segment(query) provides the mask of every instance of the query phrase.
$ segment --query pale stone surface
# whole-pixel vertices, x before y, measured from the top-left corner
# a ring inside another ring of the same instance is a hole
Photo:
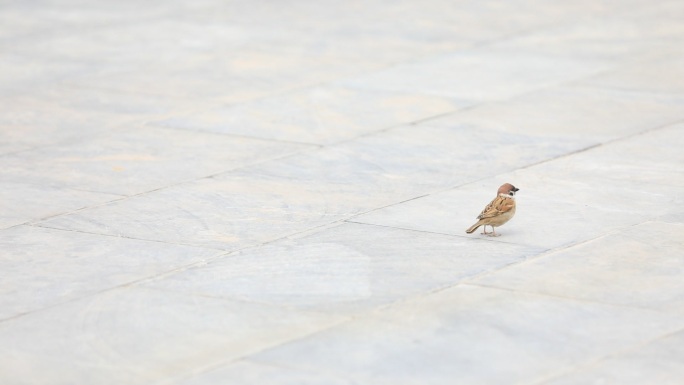
[[[249,361],[241,360],[234,364],[224,366],[187,378],[172,382],[173,385],[213,385],[228,382],[238,384],[258,384],[281,385],[353,385],[357,383],[343,374],[334,374],[316,369],[312,370],[303,370],[278,366],[266,365]]]
[[[234,298],[264,303],[289,305],[329,313],[358,313],[414,295],[450,286],[464,279],[520,261],[542,250],[534,248],[463,239],[457,240],[447,236],[353,224],[347,224],[320,231],[314,234],[239,252],[201,266],[180,272],[150,283],[152,287],[216,297]]]
[[[666,312],[684,312],[684,282],[680,279],[684,271],[684,259],[681,253],[684,248],[684,225],[655,222],[646,222],[639,225],[620,230],[591,241],[553,253],[547,254],[533,260],[479,279],[475,283],[519,291],[542,293],[606,303],[656,309]]]
[[[595,86],[632,91],[642,91],[659,94],[683,96],[684,80],[684,55],[680,55],[676,56],[670,56],[656,60],[650,60],[622,68],[618,70],[588,79],[582,82]]]
[[[38,149],[5,156],[3,160],[4,170],[0,180],[19,183],[41,184],[53,187],[127,195],[132,195],[189,180],[221,173],[253,163],[301,151],[310,147],[302,145],[275,143],[247,138],[234,138],[208,133],[197,133],[154,127],[145,127],[117,130],[90,140],[76,141],[72,144]]]
[[[22,183],[3,182],[0,192],[0,228],[6,228],[25,223],[48,218],[53,216],[70,212],[90,206],[101,204],[123,198],[118,195],[68,189]],[[44,199],[49,196],[49,200]]]
[[[682,327],[681,321],[658,312],[522,293],[463,285],[400,304],[368,317],[350,322],[331,330],[256,354],[253,358],[256,362],[308,370],[318,370],[350,376],[359,383],[442,384],[458,379],[460,383],[512,384],[533,383],[586,360],[592,360]],[[496,362],[496,371],[491,365]]]
[[[314,227],[335,222],[366,211],[456,185],[490,172],[491,163],[506,163],[507,169],[526,165],[582,147],[585,143],[569,141],[559,142],[513,134],[495,136],[499,151],[482,156],[485,141],[492,136],[491,132],[473,127],[441,128],[407,126],[339,145],[301,154],[192,183],[180,185],[46,221],[40,224],[49,227],[131,237],[214,247],[230,250],[243,246],[272,240]],[[460,166],[466,162],[471,164],[466,170]]]
[[[536,246],[549,249],[571,245],[591,239],[607,231],[626,226],[637,224],[651,218],[648,214],[637,212],[611,210],[600,205],[587,204],[594,196],[591,186],[588,182],[583,186],[585,190],[575,190],[572,196],[565,195],[565,191],[577,185],[577,181],[564,181],[560,179],[523,178],[517,174],[504,174],[504,176],[436,194],[431,195],[355,217],[353,221],[371,224],[485,239],[496,242],[504,242]],[[483,229],[478,229],[475,233],[468,235],[464,231],[477,221],[476,217],[494,197],[498,186],[507,182],[513,183],[519,188],[516,214],[509,222],[496,230],[500,237],[486,237],[480,234]],[[553,185],[553,189],[545,187]]]
[[[141,195],[106,205],[41,222],[40,226],[118,236],[203,246],[226,250],[233,250],[243,247],[273,240],[295,233],[341,220],[360,210],[357,206],[365,203],[359,196],[355,199],[348,193],[312,183],[304,184],[239,172],[228,177],[203,179],[190,184],[184,184]]]
[[[91,382],[101,384],[147,384],[215,365],[247,355],[335,324],[340,318],[329,315],[287,310],[277,307],[196,296],[181,295],[140,288],[122,288],[109,291],[50,309],[3,322],[0,326],[1,351],[0,370],[3,377],[14,383],[57,384],[72,384],[76,382]]]
[[[657,96],[646,94],[624,93],[601,89],[573,86],[555,88],[532,93],[502,102],[484,104],[437,119],[425,123],[429,125],[451,127],[466,124],[484,126],[503,132],[528,135],[532,134],[538,137],[553,136],[564,138],[591,138],[602,142],[684,120],[684,112],[681,108],[684,98],[668,96]]]
[[[684,333],[680,332],[675,334],[666,336],[638,349],[627,352],[598,362],[591,366],[579,368],[577,372],[542,383],[544,385],[565,385],[612,384],[635,385],[650,383],[666,385],[678,385],[684,377]]]
[[[411,91],[457,98],[462,100],[483,101],[495,101],[509,98],[516,95],[578,79],[609,69],[611,65],[605,61],[597,59],[574,60],[566,57],[525,52],[512,53],[507,50],[483,49],[467,50],[397,66],[341,82],[341,84],[366,89],[375,89],[407,92]]]
[[[0,268],[5,274],[0,295],[0,319],[5,319],[65,302],[162,273],[218,256],[220,251],[121,238],[105,237],[81,233],[37,228],[28,226],[19,226],[4,231],[0,240]]]
[[[451,112],[467,104],[446,98],[407,93],[358,90],[340,87],[316,87],[301,91],[297,91],[280,96],[240,104],[224,106],[178,118],[173,118],[152,123],[163,126],[281,140],[324,144],[353,138],[357,136],[415,121],[425,117]]]
[[[244,48],[207,57],[201,56],[192,61],[168,68],[158,69],[154,71],[137,68],[129,70],[113,69],[111,73],[96,73],[71,79],[67,83],[72,86],[91,87],[103,90],[169,96],[183,98],[196,98],[209,99],[224,102],[242,102],[307,86],[312,86],[341,77],[352,75],[359,71],[366,71],[378,68],[377,64],[361,61],[341,60],[333,57],[305,56],[270,52]]]
[[[683,371],[684,289],[681,282],[684,214],[684,2],[677,0],[522,0],[500,1],[447,0],[251,1],[229,0],[163,1],[5,0],[0,9],[0,385],[109,384],[201,385],[206,384],[411,384],[679,384]],[[517,215],[493,237],[464,233],[504,181],[519,186]]]

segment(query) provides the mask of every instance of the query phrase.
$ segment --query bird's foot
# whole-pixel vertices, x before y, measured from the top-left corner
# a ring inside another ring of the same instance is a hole
[[[501,235],[502,234],[493,233],[495,232],[491,232],[486,234],[491,237],[497,237]]]

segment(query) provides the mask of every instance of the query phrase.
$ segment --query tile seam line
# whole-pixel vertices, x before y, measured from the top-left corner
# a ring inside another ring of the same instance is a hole
[[[278,308],[282,310],[293,312],[299,312],[309,314],[315,314],[322,315],[331,314],[318,310],[310,310],[296,305],[284,304],[250,299],[241,296],[219,295],[215,295],[198,292],[175,290],[162,287],[150,286],[137,286],[146,290],[166,293],[171,295],[175,294],[183,296],[189,296],[210,299],[237,302],[268,307]],[[121,287],[117,287],[117,289],[131,287],[142,284],[140,282],[133,282]],[[341,319],[347,316],[340,315]],[[178,272],[173,272],[174,274]]]
[[[608,91],[613,90],[620,93],[621,90],[610,87],[606,87],[582,83],[593,78],[614,72],[618,67],[612,66],[609,68],[593,71],[587,74],[555,83],[548,83],[532,89],[512,95],[507,97],[488,100],[471,100],[473,104],[466,105],[460,108],[456,108],[451,111],[420,119],[403,124],[404,125],[429,125],[432,121],[457,113],[474,109],[483,105],[505,103],[521,98],[542,92],[564,87],[581,87],[589,89],[596,89]],[[418,94],[429,96],[438,96],[459,101],[467,102],[469,100],[456,98],[439,94],[433,94],[426,92],[415,92]],[[625,90],[621,92],[628,92],[647,96],[653,93],[643,90],[635,89],[633,90]],[[397,125],[381,130],[386,131],[403,125]],[[668,96],[662,93],[657,95]],[[373,135],[370,133],[363,136]]]
[[[108,234],[82,230],[54,227],[39,223],[33,224],[23,224],[15,226],[16,227],[24,226],[29,227],[52,230],[56,231],[76,233],[115,238],[146,242],[151,242],[174,246],[189,247],[201,249],[212,250],[219,252],[232,252],[238,249],[225,249],[201,245],[187,243],[171,242],[167,241],[143,238],[138,238],[126,235]]]
[[[527,385],[544,385],[556,379],[560,379],[571,374],[585,372],[594,368],[603,363],[612,359],[621,357],[637,351],[640,349],[649,345],[684,332],[684,328],[680,327],[679,328],[669,331],[659,336],[639,342],[622,349],[609,353],[603,355],[594,359],[575,365],[573,365],[564,370],[562,369],[553,374],[547,376]]]
[[[353,215],[350,219],[354,218],[387,208],[402,204],[409,201],[427,197],[456,189],[479,182],[485,180],[498,177],[507,173],[513,172],[517,170],[524,169],[555,160],[593,149],[600,146],[600,143],[595,143],[583,148],[555,156],[551,158],[545,159],[525,165],[516,168],[512,168],[496,174],[491,174],[478,178],[473,179],[459,184],[433,190],[419,196],[397,202],[392,203]]]
[[[249,360],[259,364],[266,364],[261,361],[250,358],[262,353],[288,344],[320,334],[333,329],[351,321],[352,318],[341,317],[340,319],[320,328],[300,335],[295,337],[285,338],[281,341],[275,342],[269,345],[244,354],[239,354],[235,357],[224,360],[219,360],[215,363],[209,364],[195,371],[188,371],[186,375],[195,376],[215,370],[221,367],[229,365],[244,360]],[[174,384],[179,378],[170,378],[156,383],[156,385],[167,384]]]
[[[309,148],[296,151],[271,158],[261,160],[238,166],[232,169],[181,181],[149,190],[129,195],[122,196],[118,198],[98,204],[84,207],[78,209],[27,221],[10,227],[14,227],[24,225],[35,225],[52,219],[77,213],[83,211],[105,206],[128,199],[171,188],[207,179],[213,179],[222,175],[261,165],[267,163],[281,160],[296,156],[315,149]],[[110,194],[105,192],[91,191],[94,193],[101,193]],[[113,195],[121,195],[119,194],[112,194]]]
[[[254,140],[274,143],[279,144],[305,146],[312,147],[312,149],[319,149],[325,146],[324,144],[313,142],[308,142],[294,141],[276,138],[269,138],[257,136],[253,136],[242,134],[226,133],[218,132],[200,128],[196,129],[171,126],[156,124],[153,122],[149,122],[144,124],[147,126],[159,129],[174,131],[179,131],[188,133],[207,134],[212,134],[228,138],[236,138]]]
[[[499,103],[503,103],[540,92],[564,86],[571,86],[595,77],[614,72],[618,66],[606,64],[607,68],[594,70],[582,75],[569,79],[561,80],[557,82],[550,82],[542,84],[538,87],[508,96],[503,98],[485,99],[479,99],[471,100],[473,104],[448,112],[406,123],[403,125],[409,125],[424,124],[436,119],[465,110],[470,110],[484,104]],[[431,55],[414,60],[399,63],[377,70],[367,72],[371,73],[385,70],[408,63],[417,63],[432,58],[437,58],[441,56],[458,54],[468,50],[467,48]],[[415,92],[418,94],[429,96],[437,96],[456,100],[467,101],[467,99],[463,99],[438,93],[424,92]],[[360,86],[347,86],[350,88],[365,90],[383,90],[391,92],[403,92],[399,91],[375,87],[367,88]],[[508,39],[496,39],[492,43],[483,45],[485,47]],[[330,83],[336,84],[350,77],[342,77],[342,78]],[[556,54],[545,54],[541,53],[538,55],[559,56]],[[384,131],[397,127],[393,126],[381,130]],[[584,85],[589,88],[601,88],[588,85]],[[527,53],[535,54],[535,51],[531,50]],[[476,46],[469,49],[480,49]],[[373,135],[370,133],[363,136]]]
[[[492,174],[456,185],[434,190],[422,195],[405,201],[393,203],[388,205],[372,209],[363,213],[355,214],[352,218],[364,215],[379,210],[395,206],[411,200],[417,199],[453,190],[488,179],[495,178],[514,171],[528,169],[542,164],[589,151],[598,148],[635,137],[670,127],[684,122],[684,119],[679,118],[676,120],[672,121],[631,134],[622,137],[614,138],[604,142],[594,143],[582,148],[561,154],[556,156],[531,163],[496,174]]]
[[[491,242],[497,244],[505,244],[538,249],[541,250],[550,250],[542,246],[518,243],[504,241],[484,238],[479,237],[477,238],[470,236],[432,231],[426,230],[414,229],[397,226],[378,224],[377,223],[363,222],[351,220],[343,220],[347,223],[366,226],[386,228],[418,233],[444,236],[454,238],[459,238],[481,242]]]
[[[373,313],[380,314],[394,307],[399,306],[412,301],[418,301],[425,297],[431,296],[447,290],[454,289],[460,287],[471,287],[483,289],[495,290],[500,292],[517,293],[544,298],[562,300],[575,303],[586,304],[590,304],[607,307],[618,308],[625,308],[637,311],[653,313],[654,314],[664,314],[660,311],[652,309],[639,308],[630,306],[612,304],[588,300],[569,297],[563,297],[545,294],[546,293],[523,292],[519,292],[496,287],[491,287],[473,284],[470,281],[481,274],[477,274],[466,278],[453,284],[449,284],[419,293],[400,298],[395,301],[378,306],[365,312],[355,315],[346,322],[352,322],[364,316],[373,315]],[[505,268],[511,264],[501,267]],[[385,322],[393,322],[385,320]]]
[[[527,290],[518,290],[518,289],[494,285],[484,284],[469,280],[462,283],[465,285],[489,289],[499,290],[514,293],[518,293],[528,295],[533,295],[559,299],[583,303],[589,303],[613,307],[617,307],[655,313],[662,314],[662,311],[652,308],[641,306],[637,306],[606,302],[598,300],[566,296],[543,292],[539,292]],[[504,268],[498,270],[503,270]]]
[[[30,226],[32,227],[43,228],[52,230],[65,231],[117,238],[122,238],[140,241],[145,241],[154,242],[178,246],[201,248],[208,250],[216,251],[216,253],[199,261],[177,267],[171,270],[162,272],[107,288],[79,297],[71,298],[65,301],[50,305],[3,319],[0,319],[0,323],[13,319],[45,310],[81,299],[97,295],[108,291],[141,284],[159,279],[198,267],[203,266],[224,258],[232,257],[246,250],[259,248],[268,244],[292,237],[296,237],[299,234],[313,231],[317,228],[332,226],[343,224],[343,219],[333,222],[317,226],[260,243],[248,245],[231,250],[219,249],[212,248],[193,245],[170,243],[167,242],[118,236],[105,234],[93,233],[83,231],[54,228],[42,226]],[[227,300],[235,299],[243,302],[260,303],[234,297],[211,297],[216,299],[221,298]]]
[[[242,249],[230,251],[212,249],[218,252],[217,253],[198,261],[185,265],[180,266],[168,271],[153,275],[136,279],[89,293],[85,295],[71,298],[36,309],[17,314],[0,320],[0,325],[4,322],[43,312],[56,307],[61,306],[77,301],[89,298],[115,290],[122,289],[152,280],[160,276],[170,275],[190,269],[194,267],[201,266],[238,252]],[[176,294],[187,295],[183,293],[175,292]],[[140,286],[144,289],[151,289],[147,287]],[[232,300],[229,298],[224,298],[224,300]],[[239,302],[247,302],[241,300]]]
[[[439,97],[456,101],[461,101],[465,103],[471,102],[471,104],[445,112],[426,117],[400,124],[384,128],[378,131],[364,134],[358,137],[363,137],[370,136],[404,126],[429,125],[432,121],[465,111],[471,110],[487,104],[502,103],[509,102],[518,98],[523,98],[541,92],[573,84],[598,75],[612,72],[615,68],[609,68],[590,72],[590,73],[570,79],[546,83],[528,90],[501,98],[494,98],[468,99],[437,92],[413,91],[404,91],[389,89],[381,87],[373,87],[347,86],[351,88],[364,91],[382,91],[399,93],[402,92],[407,92],[426,96]],[[334,145],[347,142],[354,139],[348,139],[340,142],[333,143]]]
[[[627,140],[661,130],[666,129],[671,126],[674,126],[683,122],[684,122],[683,118],[677,118],[677,119],[656,125],[627,135],[614,138],[591,145],[585,148],[570,152],[562,155],[537,162],[518,168],[519,169],[525,169],[549,162],[592,150],[597,148],[604,147]]]
[[[498,273],[502,270],[519,266],[536,261],[542,258],[545,258],[556,253],[560,252],[584,245],[606,237],[611,235],[622,229],[626,229],[646,223],[652,220],[647,220],[639,223],[616,227],[608,232],[590,238],[576,243],[557,246],[558,247],[548,248],[541,252],[535,255],[520,261],[512,263],[490,271],[487,271],[467,279],[469,283],[487,276]]]
[[[423,55],[406,60],[392,62],[376,70],[368,71],[370,73],[387,70],[398,66],[415,64],[427,60],[438,58],[442,56],[449,55],[458,54],[468,50],[485,48],[489,46],[514,39],[531,34],[543,32],[552,29],[558,28],[558,23],[550,23],[545,23],[535,27],[518,29],[507,34],[487,39],[479,40],[474,40],[466,42],[465,47],[441,52]],[[562,25],[567,26],[586,22],[587,17],[578,16],[569,21],[563,22]],[[349,78],[349,76],[342,76],[334,82],[342,81]]]

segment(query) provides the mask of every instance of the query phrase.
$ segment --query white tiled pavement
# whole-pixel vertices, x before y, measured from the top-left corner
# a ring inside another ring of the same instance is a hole
[[[0,0],[0,384],[5,385],[233,385],[469,385],[605,385],[684,385],[684,2],[677,0],[346,1],[270,0],[132,1]],[[494,238],[463,232],[504,181],[520,187],[517,215]]]

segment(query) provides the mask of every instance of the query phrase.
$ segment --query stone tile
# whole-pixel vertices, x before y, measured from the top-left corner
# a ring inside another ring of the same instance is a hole
[[[358,15],[356,20],[345,20],[334,26],[328,19],[321,26],[319,20],[314,21],[315,25],[305,28],[300,28],[299,24],[291,28],[285,28],[280,41],[263,43],[264,49],[296,55],[334,57],[344,60],[361,60],[384,66],[393,65],[399,62],[410,61],[417,57],[425,57],[470,48],[477,43],[470,31],[455,23],[424,20],[418,23],[404,23],[399,25],[387,15],[376,18],[372,17],[365,23],[358,19]],[[501,36],[502,32],[492,29],[487,32],[487,36]],[[304,24],[315,19],[307,16]],[[483,26],[477,26],[483,31]]]
[[[252,362],[248,360],[242,360],[237,363],[225,366],[206,372],[175,381],[168,382],[174,385],[207,385],[220,383],[241,384],[297,385],[353,385],[357,383],[344,377],[346,375],[335,375],[318,371],[306,371],[282,367],[265,365]]]
[[[576,60],[571,58],[523,52],[518,52],[514,55],[509,52],[490,49],[472,49],[439,56],[404,64],[362,75],[338,83],[342,85],[367,89],[375,89],[433,94],[469,101],[493,101],[507,99],[516,95],[574,80],[583,78],[609,68],[609,64],[600,60]]]
[[[3,182],[0,192],[0,229],[6,228],[20,224],[46,218],[114,200],[121,199],[119,195],[82,191],[19,183]]]
[[[149,52],[150,46],[163,55],[171,55],[175,52],[179,60],[186,61],[181,52],[187,56],[199,54],[209,56],[229,54],[246,48],[257,51],[275,53],[281,56],[293,55],[318,60],[322,58],[335,58],[345,61],[354,60],[386,65],[401,60],[465,48],[474,41],[473,33],[447,21],[423,20],[419,23],[413,22],[398,24],[387,13],[392,7],[388,4],[364,4],[365,9],[374,8],[379,13],[361,12],[349,13],[346,5],[302,3],[250,5],[229,2],[214,5],[211,13],[204,11],[170,14],[162,19],[148,20],[144,23],[121,25],[104,30],[99,30],[89,36],[64,35],[57,38],[32,42],[31,51],[41,50],[62,57],[75,57],[74,52],[85,51],[91,60],[103,54],[118,54],[110,59],[116,62],[123,60],[141,63],[160,63]],[[501,30],[492,28],[487,31],[489,36],[501,36]],[[322,13],[328,14],[324,19],[314,15]],[[471,17],[469,23],[475,27],[475,20]],[[484,27],[477,25],[479,31],[486,31]],[[107,43],[98,46],[98,41]],[[132,53],[141,53],[139,58]],[[19,52],[27,51],[16,47]],[[166,63],[173,66],[178,63]]]
[[[547,136],[563,138],[590,138],[594,140],[605,141],[644,131],[684,119],[684,98],[648,95],[598,89],[589,87],[565,86],[532,93],[501,102],[484,104],[429,121],[424,124],[448,127],[464,124],[482,125],[498,131],[533,136]]]
[[[288,311],[275,307],[194,296],[187,296],[137,288],[124,288],[109,291],[58,307],[0,323],[0,348],[3,358],[0,363],[0,380],[6,384],[24,383],[39,384],[70,384],[84,382],[103,384],[147,384],[221,364],[327,327],[339,320],[327,315]]]
[[[194,8],[190,5],[183,6],[182,2],[172,1],[156,4],[146,4],[142,6],[131,1],[125,0],[113,5],[103,2],[86,2],[78,0],[72,1],[40,0],[30,3],[17,3],[7,6],[3,15],[21,25],[25,24],[32,33],[28,35],[33,38],[38,38],[51,33],[66,32],[74,34],[97,27],[110,26],[122,23],[138,22],[152,19],[165,15],[172,11],[180,12]],[[196,1],[195,5],[206,3],[205,1]]]
[[[659,221],[670,223],[675,223],[684,224],[684,210],[680,209],[676,210],[672,211],[674,212],[655,218]]]
[[[660,207],[675,208],[665,204],[681,197],[679,188],[684,187],[684,154],[679,150],[684,144],[684,123],[678,123],[619,140],[569,157],[560,158],[534,167],[538,172],[556,176],[562,173],[566,177],[573,180],[582,179],[590,180],[594,183],[599,183],[609,190],[622,189],[614,192],[629,194],[635,191],[651,192],[667,198]],[[603,194],[600,190],[594,194]],[[632,206],[631,210],[638,209]]]
[[[613,71],[590,78],[583,81],[584,84],[612,89],[647,92],[665,94],[676,95],[680,97],[684,97],[684,57],[683,55],[664,58],[660,57],[654,60],[644,61]]]
[[[665,385],[676,385],[681,383],[681,379],[684,378],[684,333],[679,332],[655,341],[624,354],[607,358],[593,365],[581,368],[573,373],[542,383],[544,385],[557,385],[612,384],[635,385],[649,383],[655,383]]]
[[[51,34],[46,34],[39,39],[26,39],[25,43],[19,46],[7,47],[10,52],[42,58],[59,58],[63,60],[84,61],[101,65],[100,69],[113,70],[132,70],[157,66],[178,69],[206,58],[209,53],[213,54],[240,49],[272,37],[277,31],[261,30],[243,25],[213,22],[200,23],[194,22],[189,17],[179,17],[174,14],[168,14],[161,18],[148,19],[141,22],[118,23],[104,28],[93,28],[86,34],[77,34],[70,30],[61,30]],[[105,12],[116,13],[109,10]]]
[[[230,178],[205,179],[141,195],[107,205],[42,222],[40,226],[168,242],[178,242],[227,250],[231,250],[276,239],[297,232],[338,221],[352,214],[361,198],[349,198],[344,191],[335,191],[311,182],[292,181],[285,183],[278,179],[262,177],[248,173],[232,173]]]
[[[230,4],[221,7],[210,13],[191,14],[190,18],[197,21],[212,22],[229,20],[240,25],[256,25],[262,30],[279,29],[284,38],[276,44],[271,43],[267,48],[275,51],[363,58],[367,60],[390,61],[394,63],[446,52],[452,52],[477,44],[504,39],[522,32],[547,28],[555,23],[565,23],[569,20],[590,15],[598,17],[625,6],[626,2],[606,7],[589,2],[580,2],[560,4],[556,2],[517,2],[477,4],[439,0],[430,2],[429,6],[417,7],[411,1],[377,2],[366,2],[350,6],[349,3],[315,3],[301,2],[282,4],[269,4],[269,12],[259,7]]]
[[[218,251],[192,247],[101,236],[96,235],[23,226],[0,231],[0,267],[4,273],[0,286],[0,319],[5,319],[51,306],[162,273],[218,255]]]
[[[456,110],[466,104],[451,99],[408,93],[369,91],[339,87],[326,87],[322,86],[246,103],[228,105],[183,116],[175,116],[165,120],[153,122],[155,125],[221,133],[225,133],[270,139],[326,144],[349,139],[365,134]]]
[[[359,383],[428,384],[460,383],[515,384],[533,383],[558,372],[650,340],[680,328],[683,321],[653,311],[583,302],[465,285],[452,288],[382,310],[372,316],[352,321],[323,332],[250,356],[252,361],[304,370],[317,370],[332,374],[349,375]]]
[[[646,222],[639,225],[618,231],[583,244],[556,252],[514,267],[507,268],[475,281],[484,285],[529,292],[535,292],[607,303],[650,308],[666,311],[684,311],[684,285],[680,278],[684,270],[684,225],[655,222]]]
[[[45,104],[80,113],[82,115],[89,114],[94,116],[101,117],[102,121],[89,122],[90,125],[110,126],[162,117],[196,109],[207,104],[201,101],[165,96],[150,95],[142,93],[108,92],[86,88],[71,87],[66,85],[60,85],[53,87],[34,90],[25,99],[31,99],[41,101]],[[48,121],[34,120],[27,119],[23,124],[40,124],[47,125]],[[36,114],[31,117],[48,119],[40,114]]]
[[[37,60],[22,55],[10,54],[3,54],[0,58],[0,97],[12,96],[28,88],[32,88],[49,84],[56,84],[66,80],[80,76],[81,73],[93,70],[87,64],[77,63],[71,61],[57,60],[49,62]]]
[[[663,15],[653,16],[655,9],[664,10],[677,2],[660,3],[658,7],[645,7],[638,2],[623,2],[624,7],[631,9],[628,13],[618,14],[609,12],[599,17],[585,18],[574,23],[559,23],[540,29],[533,29],[493,42],[490,46],[499,49],[509,49],[512,55],[517,51],[533,52],[578,58],[605,59],[620,65],[633,65],[635,61],[677,52],[682,32],[680,19],[666,20]],[[586,15],[591,11],[608,11],[602,3],[580,4]]]
[[[378,68],[378,64],[361,60],[343,60],[333,57],[302,56],[294,54],[279,54],[244,48],[230,52],[208,56],[200,54],[196,59],[175,67],[164,67],[142,68],[83,76],[67,83],[71,85],[106,90],[185,98],[200,98],[204,100],[230,103],[243,102],[300,88],[312,86],[344,76]]]
[[[191,133],[186,131],[151,127],[122,129],[94,138],[57,147],[50,147],[4,156],[4,167],[0,175],[0,180],[18,183],[27,183],[45,186],[130,195],[162,187],[183,181],[207,176],[226,171],[255,162],[289,154],[308,148],[307,146],[272,142],[206,133]]]
[[[474,240],[366,225],[345,224],[309,235],[245,250],[196,268],[189,269],[147,284],[151,287],[215,297],[235,298],[262,303],[281,304],[328,313],[353,314],[370,310],[375,307],[452,285],[472,276],[518,262],[544,251],[536,248]]]
[[[42,146],[67,144],[104,134],[121,127],[126,127],[181,111],[187,111],[197,107],[197,103],[182,99],[159,96],[98,91],[88,88],[77,88],[60,85],[33,89],[29,92],[0,99],[5,108],[0,113],[0,124],[4,127],[0,132],[0,154],[11,153]]]

